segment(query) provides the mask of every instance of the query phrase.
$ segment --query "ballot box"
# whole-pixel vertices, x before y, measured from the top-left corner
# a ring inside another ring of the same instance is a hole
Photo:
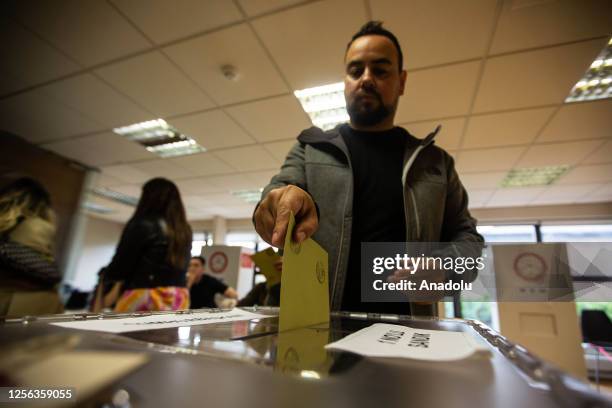
[[[250,308],[233,311],[187,311],[183,313],[160,313],[109,315],[68,315],[10,320],[0,326],[0,379],[3,387],[70,387],[76,394],[76,403],[83,406],[182,407],[456,407],[608,407],[612,404],[586,384],[535,357],[527,350],[511,342],[479,322],[453,319],[417,319],[406,316],[345,313],[332,313],[330,322],[278,332],[278,310],[269,308]],[[361,330],[381,323],[414,329],[462,333],[478,344],[482,352],[456,361],[424,361],[416,359],[366,357],[353,353],[326,349],[324,345],[343,339]],[[74,322],[88,324],[88,330],[74,329]],[[242,313],[254,313],[257,317],[245,319]],[[128,331],[109,332],[119,327],[129,327]],[[62,402],[55,402],[43,406],[62,406]],[[103,333],[91,328],[105,328]]]

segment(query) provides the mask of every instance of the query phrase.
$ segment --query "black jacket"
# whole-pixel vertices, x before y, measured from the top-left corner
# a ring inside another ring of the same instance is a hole
[[[186,287],[186,272],[190,256],[190,245],[185,247],[185,262],[181,268],[174,267],[167,261],[168,243],[168,238],[165,232],[165,224],[162,219],[142,218],[132,219],[127,223],[115,254],[111,262],[108,266],[104,278],[111,281],[124,281],[123,289],[146,288],[152,288],[162,286],[171,286]]]

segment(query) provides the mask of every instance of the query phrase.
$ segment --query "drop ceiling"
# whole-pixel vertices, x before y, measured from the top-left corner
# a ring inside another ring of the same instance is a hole
[[[275,174],[299,132],[311,123],[293,95],[294,90],[342,80],[342,54],[349,37],[368,19],[382,20],[398,37],[403,47],[408,77],[405,95],[401,98],[396,122],[422,138],[438,124],[444,126],[436,142],[454,155],[460,175],[470,195],[471,208],[561,204],[612,201],[612,100],[564,104],[564,98],[612,34],[612,6],[608,0],[595,1],[393,0],[325,0],[321,1],[263,0],[101,1],[4,1],[0,32],[0,128],[19,135],[37,145],[100,170],[94,185],[136,196],[142,183],[153,176],[165,176],[176,181],[184,196],[189,219],[250,217],[253,207],[231,193],[236,190],[258,190]],[[208,149],[206,153],[164,160],[113,133],[111,128],[161,117]],[[499,183],[510,168],[571,164],[572,169],[551,186],[500,189]],[[104,218],[125,222],[133,209],[95,196],[93,201],[114,210]],[[238,74],[235,80],[225,78],[219,67],[232,64]]]

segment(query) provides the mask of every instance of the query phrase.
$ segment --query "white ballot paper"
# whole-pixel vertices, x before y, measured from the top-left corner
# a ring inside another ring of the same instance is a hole
[[[235,308],[230,311],[215,312],[211,311],[201,312],[197,312],[186,314],[161,314],[139,317],[117,318],[102,319],[71,322],[51,323],[51,324],[67,328],[115,333],[160,329],[187,326],[199,325],[246,320],[266,318],[275,316],[258,314]]]
[[[489,353],[489,349],[484,345],[477,342],[469,333],[433,330],[417,329],[399,325],[378,323],[354,333],[336,342],[325,345],[326,349],[345,351],[371,357],[382,357],[405,358],[433,361],[447,361],[463,359],[477,352]]]

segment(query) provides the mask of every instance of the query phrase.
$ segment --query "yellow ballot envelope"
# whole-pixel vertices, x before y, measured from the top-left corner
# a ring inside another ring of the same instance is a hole
[[[295,216],[291,213],[285,240],[281,284],[279,331],[283,331],[315,324],[328,322],[330,311],[329,306],[328,255],[326,251],[310,238],[299,244],[292,241],[293,230],[295,225]]]
[[[266,285],[268,288],[272,286],[281,282],[281,271],[277,270],[275,266],[275,263],[282,259],[278,254],[277,255],[271,247],[266,249],[258,252],[250,256],[253,261],[259,268],[262,273],[266,278]]]

